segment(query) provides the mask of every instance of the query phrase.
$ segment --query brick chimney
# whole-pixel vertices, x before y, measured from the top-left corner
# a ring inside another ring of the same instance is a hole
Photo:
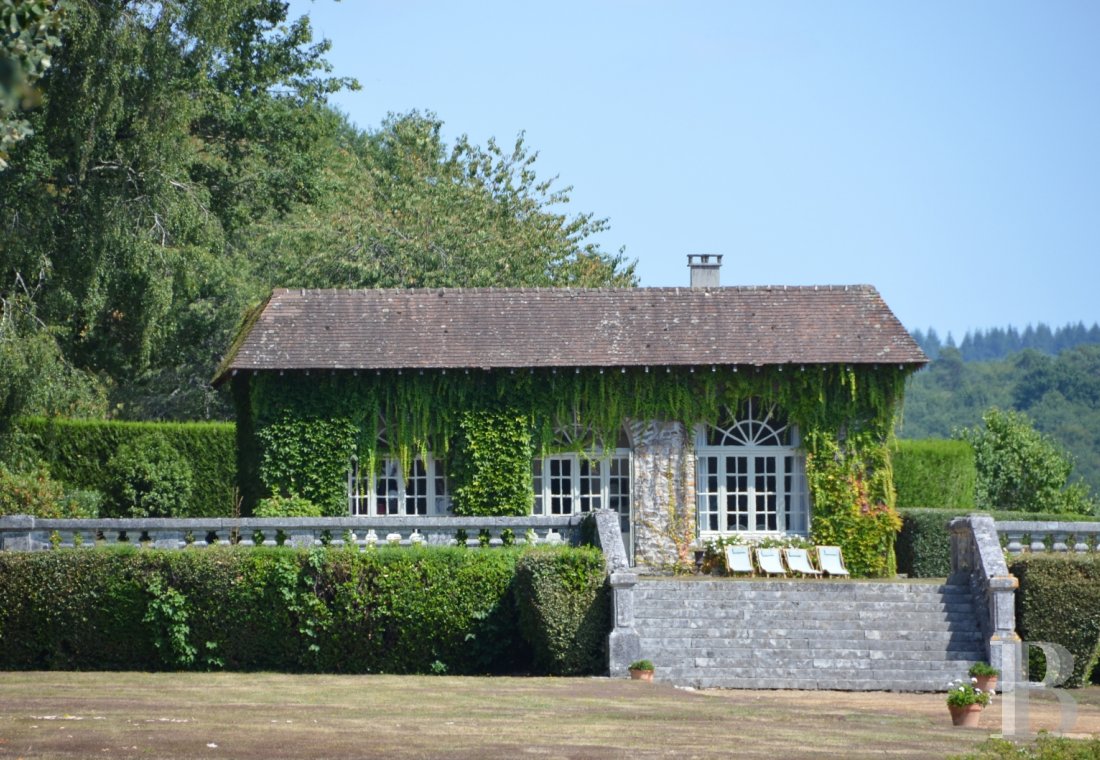
[[[690,288],[708,288],[720,286],[719,270],[723,256],[718,254],[689,254],[687,258],[690,271]]]

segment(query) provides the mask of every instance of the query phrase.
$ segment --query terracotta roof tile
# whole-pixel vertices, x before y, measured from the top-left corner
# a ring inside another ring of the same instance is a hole
[[[589,289],[478,289],[276,290],[233,354],[222,365],[219,379],[232,370],[452,368],[491,368],[735,364],[739,365],[853,363],[923,364],[928,360],[872,286]]]

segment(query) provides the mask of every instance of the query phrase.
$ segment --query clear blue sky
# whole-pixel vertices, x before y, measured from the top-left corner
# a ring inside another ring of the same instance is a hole
[[[785,285],[869,283],[876,286],[906,327],[952,332],[958,340],[970,328],[1100,320],[1100,1],[882,1],[634,2],[603,0],[546,2],[437,0],[291,0],[291,15],[311,14],[316,36],[331,39],[334,73],[358,78],[364,89],[333,98],[360,128],[375,129],[389,112],[432,110],[444,121],[448,140],[464,133],[481,145],[491,136],[508,145],[522,129],[531,148],[539,151],[538,174],[574,186],[572,208],[610,219],[611,230],[598,240],[607,251],[625,246],[645,287],[686,285],[688,253],[722,253],[722,284]]]

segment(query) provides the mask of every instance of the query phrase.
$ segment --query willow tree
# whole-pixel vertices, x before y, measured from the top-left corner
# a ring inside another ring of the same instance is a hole
[[[203,392],[209,369],[245,302],[260,287],[249,280],[243,255],[228,244],[242,227],[267,214],[310,199],[316,191],[318,148],[337,120],[324,106],[326,95],[351,82],[327,77],[326,43],[313,44],[307,18],[288,23],[285,3],[269,0],[67,0],[64,27],[49,70],[40,79],[42,106],[26,115],[33,135],[12,149],[10,169],[0,174],[0,262],[6,282],[19,275],[38,296],[37,314],[55,329],[64,354],[75,364],[98,372],[116,389],[158,386],[165,404],[144,410],[152,417],[173,413],[172,403]]]

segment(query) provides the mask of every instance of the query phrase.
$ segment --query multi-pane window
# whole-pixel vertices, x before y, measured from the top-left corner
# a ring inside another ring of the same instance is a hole
[[[753,400],[743,405],[734,418],[701,429],[697,437],[697,476],[696,485],[699,530],[701,534],[719,534],[733,532],[768,533],[806,535],[809,528],[809,512],[804,473],[804,460],[796,445],[796,432],[776,410]]]
[[[624,531],[629,529],[630,495],[630,457],[628,451],[620,449],[609,455],[588,455],[572,453],[557,454],[533,460],[532,467],[534,490],[534,515],[564,515],[588,512],[604,508],[614,509],[621,515]]]
[[[353,461],[348,477],[349,510],[352,515],[403,516],[447,515],[452,505],[447,481],[442,464],[438,459],[430,458],[426,461],[416,457],[411,463],[408,471],[402,476],[400,464],[396,459],[383,459],[379,461],[377,470],[373,477],[361,475],[357,463]]]

